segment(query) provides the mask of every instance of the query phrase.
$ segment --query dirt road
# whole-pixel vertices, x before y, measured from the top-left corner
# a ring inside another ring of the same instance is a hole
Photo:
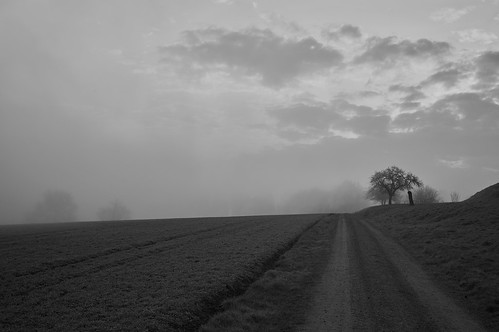
[[[477,323],[451,299],[441,291],[399,245],[385,236],[367,222],[355,219],[349,215],[339,217],[334,243],[327,268],[315,291],[314,302],[305,325],[300,327],[299,331],[482,331],[481,326]]]

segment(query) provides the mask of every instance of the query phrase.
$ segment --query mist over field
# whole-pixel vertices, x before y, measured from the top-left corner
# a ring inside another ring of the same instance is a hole
[[[499,179],[499,26],[497,1],[462,1],[451,8],[432,1],[419,3],[385,0],[374,3],[357,0],[348,5],[335,1],[285,1],[209,0],[91,1],[53,0],[25,1],[3,0],[0,6],[0,223],[32,222],[43,213],[43,201],[54,192],[73,207],[67,216],[73,220],[98,220],[99,216],[111,216],[116,202],[127,208],[134,219],[286,213],[349,212],[366,206],[363,193],[373,172],[395,164],[414,173],[448,200],[450,192],[459,192],[462,200]]]

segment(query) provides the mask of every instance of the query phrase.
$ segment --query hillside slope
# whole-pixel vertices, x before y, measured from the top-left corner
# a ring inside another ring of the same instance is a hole
[[[479,192],[465,201],[458,203],[427,204],[414,206],[404,205],[380,206],[368,208],[357,213],[358,218],[365,219],[398,241],[423,267],[429,273],[460,302],[478,317],[491,330],[499,328],[499,183]]]

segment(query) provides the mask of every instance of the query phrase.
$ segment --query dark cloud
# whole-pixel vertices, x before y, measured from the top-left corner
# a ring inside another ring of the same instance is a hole
[[[499,105],[492,100],[478,93],[459,93],[457,94],[449,95],[436,102],[432,107],[432,109],[438,112],[445,112],[457,114],[462,121],[466,126],[480,130],[494,130],[499,129]]]
[[[278,120],[278,126],[285,129],[280,131],[280,136],[291,141],[297,141],[304,138],[307,133],[309,138],[316,137],[320,134],[327,135],[329,130],[348,131],[361,136],[377,136],[387,134],[390,121],[390,117],[379,111],[366,106],[355,105],[342,100],[336,100],[328,104],[321,104],[307,105],[301,103],[282,108],[270,110],[269,115]]]
[[[359,105],[353,104],[343,99],[336,99],[330,102],[332,108],[344,114],[346,113],[352,116],[377,115],[383,115],[384,113],[380,111],[365,105]]]
[[[492,98],[499,98],[499,84],[497,85],[493,88],[487,91],[486,91],[488,95]]]
[[[405,103],[416,102],[424,98],[426,96],[420,91],[414,91],[406,96],[403,100]]]
[[[495,51],[489,51],[482,54],[477,58],[475,63],[477,68],[476,71],[476,78],[478,81],[477,88],[485,87],[489,87],[495,85],[499,82],[499,52]]]
[[[345,36],[352,38],[360,38],[362,35],[359,28],[355,26],[346,24],[348,25],[344,25],[339,29],[339,33]]]
[[[405,111],[418,109],[421,105],[421,103],[419,102],[403,102],[397,105],[403,110],[405,110]]]
[[[164,61],[175,61],[182,64],[204,66],[207,70],[216,69],[239,71],[246,75],[257,75],[261,76],[263,83],[270,86],[282,86],[298,76],[326,69],[340,64],[343,58],[340,52],[322,44],[312,37],[295,40],[282,37],[269,30],[263,30],[255,28],[241,31],[231,31],[219,28],[210,28],[203,30],[188,31],[184,33],[184,43],[161,47]]]
[[[484,132],[496,132],[499,128],[499,105],[495,104],[494,101],[478,93],[459,93],[443,97],[428,108],[411,113],[404,113],[397,116],[392,123],[393,128],[418,131],[423,129],[432,131],[446,129],[454,129],[464,130],[471,133]]]
[[[402,99],[404,104],[405,103],[411,103],[416,102],[426,97],[425,96],[422,92],[421,92],[419,87],[417,86],[406,86],[398,84],[394,85],[390,85],[389,90],[391,92],[400,92],[406,94],[404,98]]]
[[[439,71],[435,73],[422,82],[421,85],[424,86],[432,84],[443,84],[445,87],[450,88],[456,85],[459,80],[463,77],[463,73],[458,69],[454,68],[452,69],[448,69]]]
[[[357,39],[361,38],[362,34],[359,28],[359,27],[348,24],[345,24],[338,28],[333,30],[324,30],[323,29],[322,34],[326,39],[331,40],[338,40],[342,38]]]
[[[376,97],[380,95],[380,92],[368,90],[363,90],[365,91],[361,91],[357,94],[361,97],[369,98],[370,97]]]
[[[348,120],[344,124],[346,128],[359,135],[372,137],[373,136],[381,136],[385,135],[388,131],[389,124],[391,120],[389,116],[385,115],[366,115],[362,116],[356,116]]]
[[[435,112],[418,110],[418,111],[411,113],[402,113],[393,120],[391,124],[392,128],[410,132],[417,132],[429,130],[431,131],[444,129],[447,128],[457,128],[460,124],[458,116],[449,112]]]
[[[332,109],[325,104],[307,105],[308,104],[299,103],[288,107],[276,109],[269,111],[269,114],[278,120],[280,125],[285,126],[293,126],[306,129],[323,130],[327,130],[332,123],[341,119],[341,116],[333,109]]]
[[[372,37],[367,42],[365,52],[359,56],[353,62],[357,64],[362,63],[377,63],[392,62],[404,57],[411,58],[426,58],[440,56],[449,52],[451,48],[450,44],[443,42],[437,42],[426,39],[420,39],[414,42],[407,40],[398,41],[396,37],[388,37],[384,38],[378,37]]]

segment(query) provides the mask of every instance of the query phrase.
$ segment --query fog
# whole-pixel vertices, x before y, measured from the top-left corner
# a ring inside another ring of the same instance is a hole
[[[49,192],[67,193],[77,207],[74,220],[99,220],[98,212],[118,201],[137,219],[284,213],[348,212],[367,206],[362,194],[372,172],[395,164],[418,175],[427,183],[445,192],[457,191],[464,198],[492,183],[499,169],[496,145],[496,104],[489,99],[469,96],[478,115],[453,119],[440,115],[437,122],[428,115],[406,120],[395,117],[399,112],[391,109],[408,89],[393,89],[393,78],[411,77],[404,84],[414,83],[415,77],[405,66],[389,68],[367,53],[360,57],[354,43],[368,43],[360,29],[352,26],[326,33],[301,27],[298,16],[295,23],[267,14],[279,10],[249,1],[77,1],[65,0],[15,1],[0,1],[0,224],[31,222]],[[439,69],[444,55],[451,50],[448,44],[427,41],[424,52],[409,53],[411,57],[425,57],[425,66],[414,68],[422,81]],[[408,57],[409,40],[388,49],[401,48],[389,57]],[[368,77],[385,69],[371,87],[365,85]],[[450,130],[455,121],[463,121],[460,132]],[[462,100],[454,98],[453,111],[459,110]],[[497,78],[487,75],[481,85]],[[416,129],[406,128],[413,120]],[[386,105],[380,101],[386,91]],[[495,65],[494,53],[488,63]],[[440,57],[438,65],[430,57]],[[252,46],[252,53],[243,49]],[[346,30],[356,32],[343,35]]]
[[[0,22],[0,39],[2,43],[0,87],[1,113],[0,145],[2,157],[0,197],[2,223],[23,222],[49,190],[58,190],[70,193],[78,207],[77,220],[96,220],[98,209],[118,199],[131,210],[135,218],[153,218],[211,216],[279,212],[278,199],[289,194],[291,189],[299,189],[288,183],[284,191],[274,190],[275,183],[264,183],[266,175],[253,174],[245,181],[233,154],[227,157],[224,146],[204,147],[203,134],[212,128],[190,128],[185,124],[179,128],[154,128],[156,119],[147,114],[155,101],[153,82],[133,73],[114,57],[126,52],[132,58],[147,50],[141,35],[151,26],[145,22],[155,15],[153,7],[144,6],[141,13],[131,2],[116,7],[108,5],[84,5],[74,1],[2,2]]]

